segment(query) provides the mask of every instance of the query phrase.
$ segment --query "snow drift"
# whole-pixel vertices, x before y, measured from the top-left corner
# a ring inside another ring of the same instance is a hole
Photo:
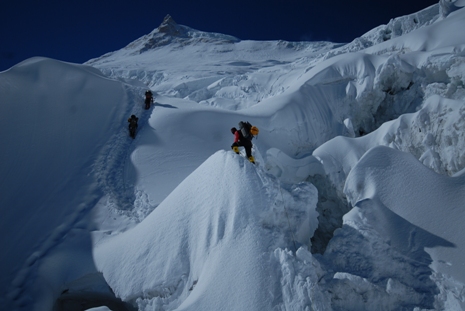
[[[181,310],[188,309],[208,309],[214,307],[218,309],[272,309],[275,302],[272,297],[280,297],[280,275],[270,275],[269,271],[275,270],[278,266],[272,252],[279,247],[293,247],[287,240],[299,244],[306,244],[316,227],[316,190],[309,184],[301,184],[293,189],[291,193],[281,191],[275,179],[262,173],[253,165],[240,156],[220,151],[206,161],[180,184],[156,209],[136,227],[124,233],[97,242],[95,259],[98,266],[117,295],[128,301],[135,300],[141,309],[155,308],[162,305]],[[225,300],[221,293],[230,291],[230,299]],[[242,282],[243,278],[248,279],[247,283]],[[285,221],[286,214],[289,222]]]
[[[140,310],[274,310],[460,310],[464,309],[463,249],[463,220],[465,100],[464,41],[465,14],[461,0],[433,6],[408,16],[396,18],[345,45],[326,42],[242,41],[226,35],[206,33],[179,25],[169,18],[151,33],[121,49],[80,65],[33,57],[0,74],[1,118],[8,131],[0,136],[3,149],[0,159],[2,249],[9,255],[1,258],[0,303],[10,310],[51,310],[56,302],[75,296],[74,304],[84,301],[89,294],[113,292]],[[243,119],[261,128],[254,144],[257,167],[229,150],[232,139],[229,129]],[[132,114],[140,117],[136,139],[128,139],[126,119]],[[143,110],[143,94],[148,87],[156,94],[156,104],[149,110]]]
[[[2,260],[0,290],[1,296],[26,301],[30,300],[28,292],[23,293],[37,277],[36,273],[41,261],[76,225],[93,208],[100,193],[91,174],[93,162],[101,147],[116,130],[114,120],[122,120],[122,109],[125,105],[123,88],[121,84],[105,77],[97,70],[88,66],[76,65],[43,58],[32,58],[0,74],[1,120],[5,130],[1,133],[2,150],[0,157],[0,178],[2,216],[0,222],[0,243],[5,255]]]

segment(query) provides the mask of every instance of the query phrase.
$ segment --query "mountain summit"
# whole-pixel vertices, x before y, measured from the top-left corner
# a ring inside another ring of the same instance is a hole
[[[332,43],[239,40],[229,36],[195,30],[175,23],[171,16],[164,19],[162,25],[125,48],[80,65],[39,57],[29,59],[0,74],[0,116],[5,133],[0,135],[0,175],[0,248],[5,255],[0,259],[0,307],[12,311],[79,310],[104,305],[118,297],[138,311],[169,310],[325,310],[410,310],[465,311],[465,126],[465,31],[465,9],[458,9],[440,18],[438,4],[411,16],[399,18],[343,46]],[[256,166],[230,148],[234,138],[229,129],[244,119],[261,129],[253,148]],[[135,139],[129,137],[127,118],[134,114],[139,118]],[[155,94],[153,107],[144,110],[144,92],[149,89]],[[124,310],[110,305],[97,310]]]
[[[134,41],[124,48],[126,50],[131,50],[131,54],[138,54],[170,44],[183,46],[191,44],[196,44],[201,42],[206,43],[231,43],[241,41],[237,38],[232,36],[216,33],[204,32],[185,26],[177,24],[173,18],[168,13],[160,25],[150,33]],[[104,55],[107,56],[112,54],[112,53]]]
[[[164,33],[171,36],[175,37],[182,36],[183,32],[183,31],[182,27],[177,24],[172,17],[168,14],[164,19],[163,21],[157,29],[159,33]]]

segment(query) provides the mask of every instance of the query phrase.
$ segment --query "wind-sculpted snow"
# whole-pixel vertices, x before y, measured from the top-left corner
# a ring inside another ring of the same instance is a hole
[[[87,62],[95,68],[39,58],[30,59],[0,74],[1,116],[6,133],[2,131],[0,161],[2,250],[9,254],[1,260],[0,304],[11,310],[49,310],[74,296],[73,305],[79,305],[102,289],[106,296],[112,292],[94,265],[94,260],[117,295],[145,310],[464,310],[463,237],[463,197],[465,162],[465,71],[464,44],[465,14],[462,1],[441,1],[439,5],[391,21],[344,46],[327,42],[243,41],[226,35],[197,31],[168,19],[157,29],[119,50]],[[245,119],[261,129],[253,148],[256,166],[229,150],[233,139],[230,129]],[[140,118],[135,140],[128,137],[126,119],[133,113]],[[143,94],[149,87],[156,95],[152,108],[143,110]]]
[[[369,31],[358,38],[356,38],[351,42],[339,48],[329,51],[325,56],[325,58],[330,58],[342,54],[358,52],[370,47],[392,39],[398,37],[405,35],[415,30],[431,24],[439,19],[439,8],[438,4],[435,4],[418,12],[404,16],[393,18],[385,25],[381,25]]]
[[[293,156],[311,151],[336,136],[359,136],[371,132],[383,123],[405,113],[414,111],[422,102],[420,84],[413,78],[415,69],[412,65],[397,57],[382,57],[359,53],[339,56],[318,64],[300,76],[292,86],[287,89],[285,93],[266,100],[249,109],[248,113],[267,115],[274,120],[295,120],[290,123],[285,124],[283,128],[275,128],[274,137],[279,141],[287,141],[287,147],[280,146],[281,150]]]
[[[125,56],[125,49],[102,58],[88,62],[112,77],[142,80],[159,94],[183,98],[212,107],[234,110],[263,105],[270,106],[278,100],[280,106],[305,101],[309,107],[302,119],[311,124],[304,127],[298,122],[295,133],[311,134],[310,138],[292,145],[301,144],[296,151],[285,151],[299,153],[314,149],[326,141],[338,135],[350,136],[352,129],[345,129],[345,121],[350,122],[356,136],[371,132],[383,123],[406,113],[413,112],[420,107],[424,99],[433,94],[441,93],[451,98],[463,97],[461,83],[463,83],[462,57],[450,47],[461,44],[465,39],[462,34],[441,39],[437,36],[446,32],[451,23],[463,25],[463,11],[454,12],[444,20],[437,21],[431,18],[437,11],[437,5],[418,13],[395,21],[402,24],[417,18],[418,25],[383,43],[375,44],[372,48],[327,59],[322,53],[336,46],[325,43],[307,43],[284,45],[280,42],[265,42],[241,41],[234,43],[187,45],[174,50],[171,45],[154,49],[147,55]],[[332,124],[317,124],[323,120],[331,120]],[[190,55],[187,63],[182,55],[186,53]],[[389,48],[400,45],[398,49],[393,50]],[[314,132],[319,139],[314,141]],[[429,40],[432,35],[436,40]]]
[[[116,131],[115,120],[121,121],[123,117],[119,108],[124,107],[124,92],[120,83],[108,79],[92,67],[70,64],[44,58],[32,58],[0,74],[0,114],[3,127],[1,138],[2,151],[0,155],[0,187],[2,192],[0,199],[2,214],[0,218],[0,244],[2,251],[0,294],[3,306],[13,308],[12,299],[21,305],[31,300],[38,304],[37,297],[50,297],[43,284],[56,277],[64,282],[76,274],[56,276],[44,274],[36,275],[52,251],[68,234],[88,236],[85,231],[73,231],[93,207],[100,194],[92,174],[92,164],[109,137]],[[92,270],[92,262],[83,260],[82,268],[76,267],[75,272]],[[61,265],[68,267],[73,264],[63,258],[55,262],[56,270]]]
[[[150,34],[136,40],[125,48],[105,55],[99,58],[88,61],[87,64],[97,67],[112,78],[136,79],[142,81],[159,94],[189,99],[204,105],[236,110],[242,109],[255,105],[265,99],[284,92],[290,77],[298,76],[318,55],[338,45],[329,42],[241,41],[224,35],[206,33],[175,24],[168,27],[174,29],[183,28],[178,32],[186,34],[180,37],[175,34],[159,33],[164,23]],[[140,54],[140,49],[144,49],[144,53]],[[124,66],[120,63],[124,59]],[[132,66],[130,59],[134,60]],[[183,57],[187,53],[189,57]]]
[[[465,166],[465,156],[462,151],[465,147],[465,111],[462,101],[443,99],[438,96],[431,96],[425,103],[423,108],[416,113],[404,114],[396,120],[383,124],[379,129],[363,137],[356,139],[344,137],[339,137],[329,141],[316,149],[312,154],[322,162],[326,174],[341,194],[347,176],[365,152],[374,147],[381,145],[411,153],[426,166],[439,173],[453,175]]]
[[[95,256],[96,263],[117,295],[125,300],[136,301],[141,311],[156,308],[186,310],[211,310],[215,309],[242,310],[251,308],[257,310],[271,309],[278,303],[283,303],[280,297],[280,274],[276,270],[277,262],[272,252],[279,247],[295,247],[290,243],[295,237],[294,244],[306,243],[315,227],[315,214],[316,192],[310,184],[302,184],[287,191],[281,190],[275,179],[266,175],[242,157],[221,150],[212,156],[188,177],[138,226],[122,234],[102,238],[96,245]],[[241,282],[246,275],[248,282]]]
[[[344,217],[344,226],[330,243],[324,257],[338,266],[335,271],[347,273],[356,277],[342,276],[348,287],[360,287],[354,282],[358,278],[364,278],[367,283],[387,291],[381,295],[393,296],[400,292],[412,292],[409,296],[396,301],[400,304],[397,308],[413,304],[427,308],[444,309],[449,310],[463,307],[464,295],[461,286],[465,280],[463,272],[464,266],[465,244],[462,238],[464,232],[461,225],[465,220],[463,205],[465,201],[465,178],[439,175],[422,165],[412,155],[384,147],[376,147],[367,152],[351,171],[347,179],[344,191],[354,208],[351,212]],[[354,236],[354,229],[364,247],[351,248],[344,236]],[[364,307],[360,309],[371,309],[370,304],[376,304],[379,297],[369,297],[368,301],[358,301]],[[446,290],[453,293],[441,302],[433,300],[434,295],[444,295]],[[383,301],[389,301],[390,297],[383,297]],[[337,286],[340,281],[331,286]]]
[[[451,0],[453,1],[447,0],[440,0],[439,3],[440,16],[443,18],[447,17],[449,14],[455,11],[464,7],[465,5],[465,1],[461,0]]]
[[[402,36],[394,38],[390,40],[373,46],[366,49],[365,51],[369,53],[383,54],[386,53],[391,54],[400,52],[407,53],[415,51],[432,51],[444,48],[463,45],[465,36],[462,32],[460,32],[452,36],[444,36],[444,34],[449,32],[451,25],[455,25],[452,27],[461,27],[465,23],[463,20],[463,9],[453,12],[443,19],[439,19],[432,23],[423,27],[421,27]]]

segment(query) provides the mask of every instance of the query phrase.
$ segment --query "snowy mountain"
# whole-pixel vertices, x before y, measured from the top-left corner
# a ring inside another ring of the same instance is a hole
[[[465,310],[465,168],[465,32],[465,13],[463,0],[441,2],[411,15],[396,18],[347,44],[322,42],[245,41],[228,35],[204,32],[180,25],[168,15],[157,29],[122,48],[81,65],[36,56],[0,73],[0,116],[5,129],[0,136],[1,233],[0,304],[4,310],[124,310]],[[245,119],[261,129],[252,149],[257,165],[230,150],[233,138],[229,129]],[[140,118],[135,140],[128,137],[127,120],[132,113]],[[150,88],[156,96],[152,109],[143,110],[143,93]]]

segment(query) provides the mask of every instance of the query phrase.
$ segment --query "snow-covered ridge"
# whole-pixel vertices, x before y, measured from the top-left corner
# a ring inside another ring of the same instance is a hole
[[[175,23],[168,15],[162,25],[150,33],[136,40],[121,50],[109,53],[95,59],[89,60],[86,64],[97,67],[108,76],[119,79],[143,81],[150,88],[160,94],[190,99],[205,105],[237,110],[252,106],[265,99],[283,92],[287,86],[277,88],[273,81],[282,75],[288,74],[297,75],[292,71],[314,60],[317,56],[341,44],[326,42],[245,41],[226,35],[199,31]],[[270,74],[277,77],[269,79],[267,84],[261,85],[261,76]],[[119,64],[122,59],[132,60],[133,65],[126,61],[124,65]],[[184,57],[185,53],[190,54],[189,59]],[[292,64],[297,60],[298,65]]]
[[[340,48],[334,50],[327,53],[326,58],[330,58],[343,53],[356,52],[378,44],[394,38],[402,36],[415,30],[424,27],[433,23],[439,19],[439,4],[435,4],[418,12],[403,16],[391,19],[386,25],[381,25],[371,30]]]
[[[178,96],[189,102],[234,110],[245,106],[230,106],[229,101],[236,102],[264,93],[270,94],[241,111],[263,130],[257,148],[263,156],[267,171],[285,182],[305,181],[304,174],[319,188],[318,212],[320,225],[317,237],[325,242],[313,240],[317,252],[327,250],[317,264],[307,252],[297,252],[296,257],[282,250],[276,250],[274,255],[279,256],[283,282],[291,282],[282,289],[299,292],[312,287],[305,295],[294,297],[310,303],[314,309],[383,310],[403,309],[411,306],[441,310],[460,310],[463,299],[460,278],[448,278],[460,270],[444,269],[443,261],[458,265],[463,255],[463,246],[451,251],[450,246],[459,244],[440,234],[432,238],[421,230],[438,230],[435,226],[411,226],[391,214],[408,203],[395,195],[381,204],[371,195],[367,201],[352,204],[360,204],[338,224],[338,219],[351,208],[345,199],[361,193],[376,194],[390,191],[389,186],[374,190],[364,180],[372,177],[370,165],[360,160],[373,148],[382,145],[414,154],[408,161],[418,161],[439,173],[452,175],[464,168],[463,122],[464,80],[461,51],[462,34],[458,33],[442,40],[430,33],[446,33],[451,24],[463,23],[463,9],[440,18],[437,5],[420,12],[393,20],[386,26],[381,26],[366,35],[367,45],[352,44],[327,52],[323,49],[309,53],[303,49],[288,54],[290,61],[252,69],[259,63],[241,62],[244,72],[230,71],[226,77],[199,80],[192,76],[185,77],[188,81],[168,92],[158,88],[161,84],[149,84],[152,88],[170,96]],[[383,240],[386,232],[391,234],[399,224],[411,235],[420,232],[411,249],[406,247],[402,238],[395,235],[397,250]],[[415,247],[434,245],[449,248],[445,251],[417,252]],[[414,188],[402,184],[406,178],[399,173],[390,181],[409,191]],[[358,179],[349,185],[346,178],[360,162]],[[445,184],[458,182],[447,177],[436,177],[433,173],[430,177],[432,185],[446,179]],[[376,164],[390,172],[389,157],[377,157],[386,160]],[[445,199],[455,211],[460,204],[452,197],[448,195]],[[440,196],[430,198],[432,206],[441,206]],[[260,44],[249,42],[255,53],[261,53]],[[293,299],[285,300],[282,306],[296,306]],[[244,59],[253,55],[234,49]],[[373,178],[382,183],[384,172]],[[160,296],[149,299],[150,303],[160,302]],[[263,77],[268,77],[273,84],[263,84]],[[282,86],[281,92],[270,91],[277,85]],[[342,225],[333,238],[331,230]],[[298,283],[305,277],[313,283]],[[382,229],[376,226],[380,220],[384,220]],[[404,159],[394,152],[393,159]],[[398,171],[408,170],[400,164]],[[373,214],[365,210],[374,206]],[[102,64],[103,70],[113,67]],[[141,305],[149,309],[145,300]],[[457,220],[464,217],[460,211]],[[405,262],[397,258],[410,258]],[[428,280],[419,282],[416,277]],[[315,148],[312,156],[307,155]],[[244,42],[231,45],[236,47]],[[434,267],[427,266],[433,261]]]
[[[460,0],[453,2],[455,8],[427,9],[417,13],[417,24],[407,15],[390,24],[399,31],[388,40],[378,31],[371,47],[341,53],[341,45],[327,42],[229,41],[222,35],[199,32],[166,20],[162,26],[130,46],[79,66],[45,58],[32,58],[0,74],[0,118],[8,133],[0,135],[0,144],[5,147],[0,154],[0,246],[9,256],[0,261],[0,306],[13,311],[58,309],[66,303],[80,305],[95,293],[115,294],[140,311],[167,310],[465,310],[463,222],[465,155],[465,82],[464,33],[455,29],[465,29],[465,10],[458,7]],[[253,140],[256,165],[229,150],[233,139],[229,128],[246,119],[261,129],[258,138]],[[136,139],[128,138],[127,119],[132,113],[140,117]],[[155,104],[148,110],[143,110],[143,94],[148,87],[156,93]]]
[[[257,288],[256,281],[263,278],[276,264],[276,259],[263,254],[288,245],[280,243],[293,239],[289,228],[295,229],[294,236],[299,244],[306,243],[316,227],[315,198],[316,189],[309,184],[294,187],[288,191],[280,189],[276,179],[264,174],[242,157],[220,150],[209,158],[177,187],[155,211],[136,227],[125,233],[109,239],[104,236],[99,240],[95,259],[97,264],[119,296],[128,301],[137,301],[139,306],[148,309],[159,304],[181,309],[199,308],[198,295],[215,301],[228,309],[247,309],[247,305],[255,304],[264,299],[262,288]],[[224,275],[246,275],[253,265],[262,267],[250,276],[249,286]],[[256,293],[253,300],[245,300],[237,306],[239,299],[252,292]],[[236,298],[225,302],[220,293],[227,291]],[[273,285],[279,278],[262,285],[272,292],[276,290]],[[132,281],[123,288],[117,285],[122,278]],[[210,281],[218,284],[214,290],[204,290]],[[132,248],[120,248],[121,243],[130,243]],[[227,262],[240,262],[241,269]],[[175,243],[165,236],[175,237]],[[272,309],[272,302],[268,300],[267,305]],[[287,222],[285,212],[292,221]],[[269,239],[269,232],[273,232],[273,238]],[[188,201],[196,204],[185,205]],[[254,241],[266,241],[259,244]],[[145,293],[141,298],[140,293]]]
[[[173,49],[174,48],[179,45],[181,47],[186,45],[190,45],[200,43],[218,44],[225,43],[232,43],[240,41],[240,40],[232,36],[216,33],[199,31],[186,26],[177,24],[171,16],[167,15],[159,26],[150,33],[132,42],[122,49],[130,55],[136,55],[171,44]],[[98,58],[88,61],[89,64],[95,63],[99,61],[103,61],[114,53],[112,52],[104,55]]]
[[[160,94],[188,99],[209,106],[238,110],[254,106],[269,100],[276,102],[281,95],[299,97],[309,85],[321,91],[319,102],[325,102],[339,124],[344,127],[344,120],[349,120],[355,135],[370,132],[385,122],[404,113],[415,111],[421,103],[421,97],[437,92],[436,77],[449,75],[447,71],[456,72],[453,57],[449,60],[433,60],[435,54],[442,53],[442,49],[465,40],[460,33],[450,37],[455,42],[445,42],[441,45],[427,46],[428,40],[435,28],[441,29],[441,25],[446,25],[438,33],[447,32],[447,25],[453,20],[460,22],[461,14],[454,12],[444,19],[439,19],[438,5],[434,5],[419,12],[392,20],[386,28],[397,29],[387,42],[383,34],[374,30],[361,37],[370,41],[369,48],[358,46],[353,42],[343,47],[325,42],[304,42],[300,43],[243,41],[218,44],[187,44],[173,50],[173,45],[155,49],[142,55],[127,56],[123,49],[103,59],[89,62],[111,77],[143,81],[153,90]],[[330,94],[324,91],[328,84],[341,86],[340,95]],[[458,79],[450,77],[450,85],[446,87],[452,91]],[[130,59],[135,65],[127,63],[123,67],[118,59]],[[360,52],[349,56],[357,66],[347,63],[347,56],[355,51]],[[186,52],[191,55],[188,62],[180,61]],[[420,57],[409,57],[415,51],[425,53]],[[344,132],[338,131],[329,135],[334,136]],[[402,40],[412,33],[412,39]],[[343,55],[342,60],[337,59],[336,55]],[[340,73],[338,68],[348,68]],[[329,136],[323,136],[325,142]],[[376,58],[373,54],[381,56]]]
[[[199,42],[210,43],[224,43],[228,42],[230,43],[240,41],[236,37],[216,33],[212,33],[196,30],[186,26],[178,25],[170,15],[167,15],[160,26],[147,35],[139,39],[128,45],[125,49],[138,51],[139,54],[155,48],[170,44],[181,44],[179,45],[194,44]]]

